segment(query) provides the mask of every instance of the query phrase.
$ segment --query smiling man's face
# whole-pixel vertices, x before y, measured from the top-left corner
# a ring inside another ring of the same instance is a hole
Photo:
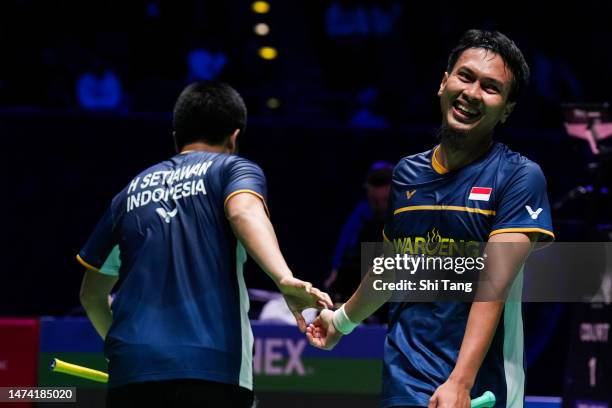
[[[488,138],[499,121],[504,122],[513,110],[515,103],[508,100],[513,78],[512,73],[500,56],[492,51],[481,48],[469,48],[461,54],[450,73],[445,72],[438,94],[440,100],[444,126],[455,133],[466,135],[470,139],[479,139]]]

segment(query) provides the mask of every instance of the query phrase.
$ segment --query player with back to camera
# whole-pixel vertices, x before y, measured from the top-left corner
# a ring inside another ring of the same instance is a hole
[[[105,342],[105,354],[109,361],[108,407],[249,407],[253,404],[252,361],[253,337],[247,314],[249,303],[242,270],[247,251],[278,286],[302,331],[307,327],[300,311],[312,307],[332,307],[330,298],[307,282],[295,278],[283,258],[268,213],[266,202],[266,183],[262,170],[255,164],[236,155],[238,141],[246,126],[246,108],[240,95],[228,85],[210,82],[190,84],[179,96],[174,109],[174,138],[178,154],[141,172],[115,197],[77,258],[87,268],[81,286],[81,300],[92,323]],[[107,298],[119,276],[122,282],[110,309]]]

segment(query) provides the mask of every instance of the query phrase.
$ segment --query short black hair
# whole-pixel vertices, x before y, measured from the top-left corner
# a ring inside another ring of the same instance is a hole
[[[511,71],[513,75],[512,85],[508,97],[508,101],[516,101],[520,93],[527,85],[529,81],[530,71],[529,67],[521,51],[512,40],[503,34],[497,31],[488,31],[472,29],[465,32],[459,42],[451,52],[448,59],[447,72],[450,73],[461,55],[465,50],[472,48],[481,48],[489,50],[501,56],[507,66]]]
[[[200,141],[212,145],[219,145],[238,128],[244,134],[247,118],[247,110],[243,99],[235,89],[225,83],[209,81],[200,81],[188,85],[181,93],[176,102],[173,112],[173,124],[175,142],[178,149],[189,143]]]

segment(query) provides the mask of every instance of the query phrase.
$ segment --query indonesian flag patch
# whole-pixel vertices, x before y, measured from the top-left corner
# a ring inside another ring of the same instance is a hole
[[[489,201],[492,190],[492,188],[484,187],[472,187],[471,192],[470,190],[469,200],[485,201]]]

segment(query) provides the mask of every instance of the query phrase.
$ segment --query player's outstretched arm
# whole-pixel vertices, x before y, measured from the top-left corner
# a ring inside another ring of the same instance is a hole
[[[112,315],[110,305],[109,294],[119,278],[108,276],[94,270],[87,269],[84,274],[80,291],[80,301],[94,327],[100,336],[105,339],[112,322]]]
[[[477,301],[472,303],[462,343],[456,364],[447,381],[439,387],[430,399],[429,408],[443,407],[458,408],[470,408],[470,391],[493,337],[504,307],[504,299],[516,276],[526,259],[532,247],[529,236],[522,233],[505,233],[492,236],[489,240],[486,248],[487,260],[485,266],[490,285],[477,293],[477,299],[491,301]]]
[[[294,315],[301,331],[305,332],[306,324],[301,312],[308,308],[324,308],[333,306],[330,297],[325,293],[313,287],[310,283],[295,278],[284,260],[272,225],[267,215],[262,200],[256,196],[248,193],[240,193],[231,197],[225,207],[226,214],[236,236],[242,243],[248,252],[259,265],[274,281],[283,295],[290,309]]]

